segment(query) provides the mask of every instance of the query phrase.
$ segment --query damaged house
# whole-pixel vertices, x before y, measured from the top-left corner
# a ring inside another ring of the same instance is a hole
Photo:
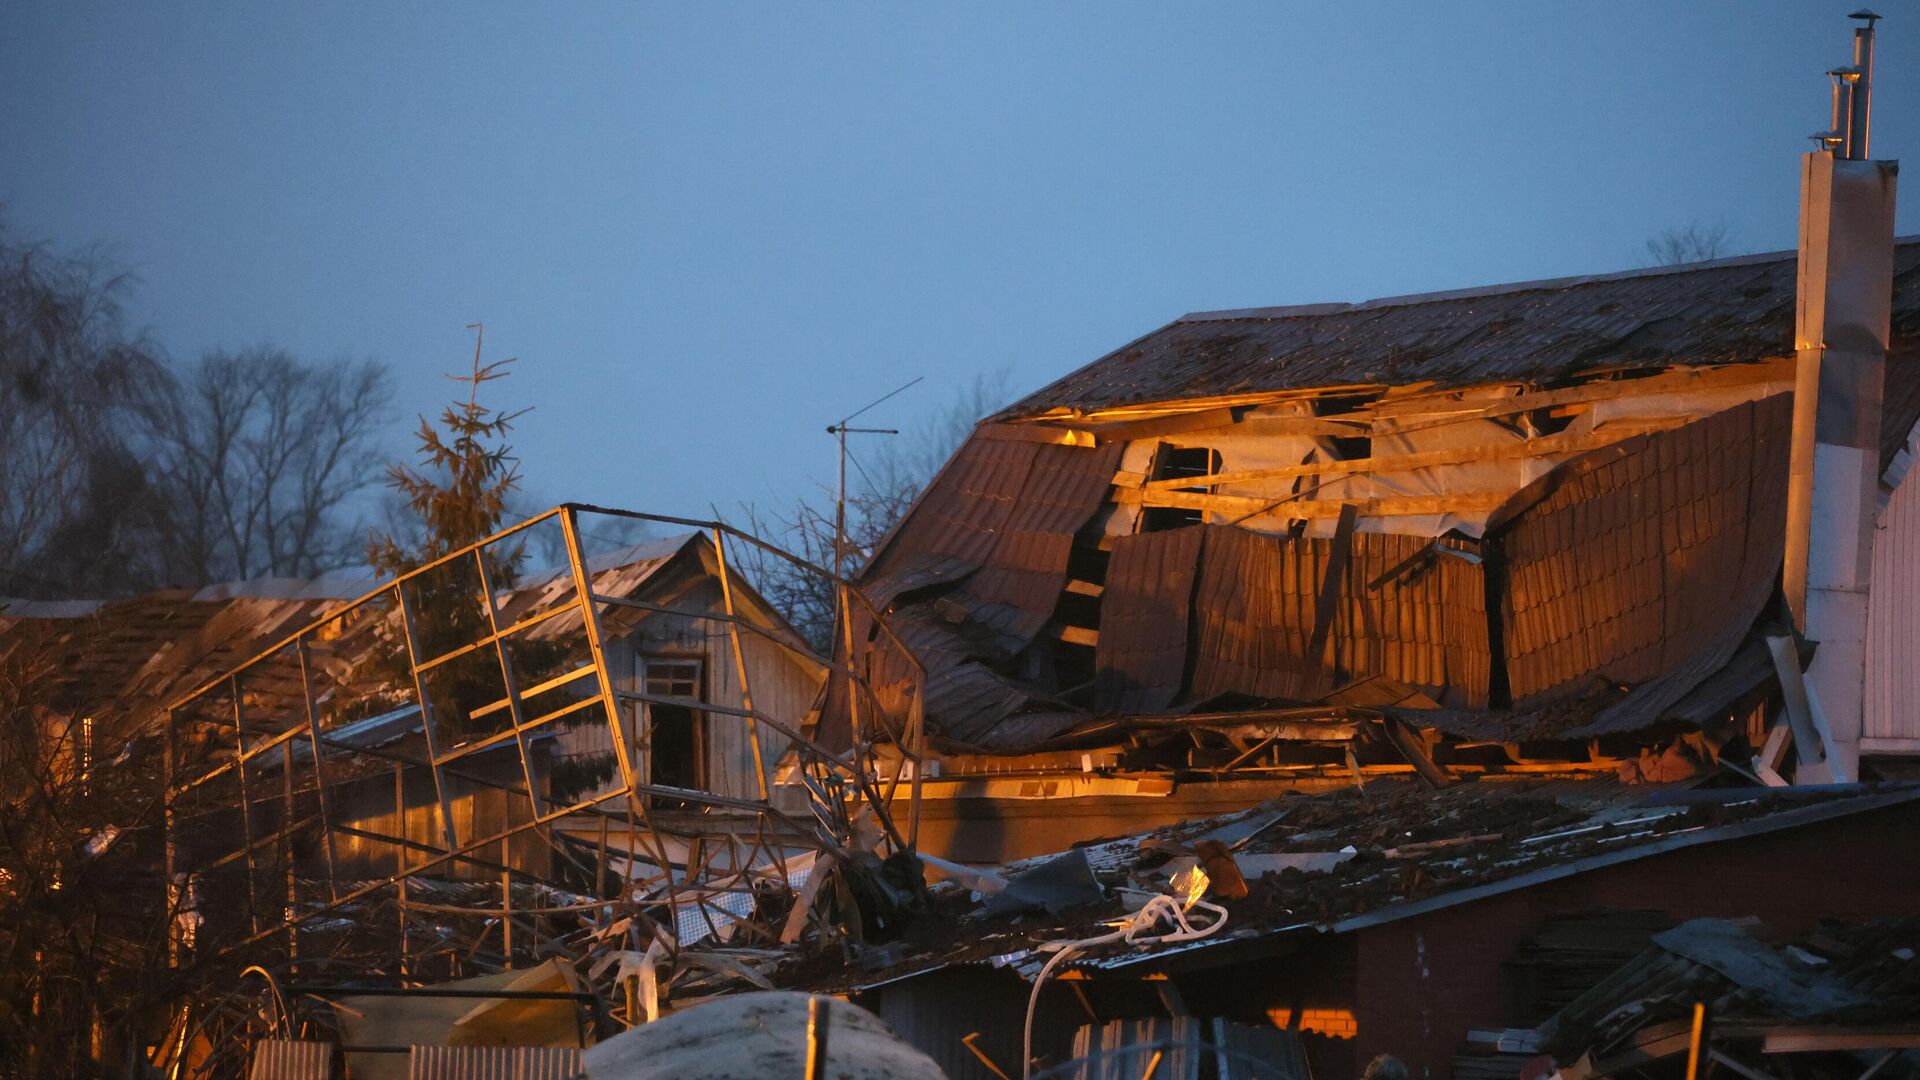
[[[1893,241],[1890,168],[1857,179],[1842,161],[1820,215],[1874,214],[1878,236],[1817,237],[1824,249],[1348,304],[1198,313],[1184,317],[1047,386],[980,424],[875,556],[861,583],[928,669],[922,709],[937,758],[928,764],[929,825],[964,859],[1016,858],[1146,817],[1169,822],[1269,796],[1277,785],[1413,769],[1435,781],[1494,772],[1676,776],[1726,756],[1777,773],[1791,744],[1803,769],[1850,780],[1920,752],[1920,712],[1911,708],[1920,488],[1905,480],[1920,406],[1920,240]],[[1858,450],[1813,443],[1812,412],[1795,425],[1796,371],[1823,371],[1794,346],[1852,335],[1891,349],[1860,386],[1819,384],[1819,417],[1844,394]],[[1808,538],[1820,575],[1844,544],[1864,621],[1846,642],[1808,632],[1802,609],[1829,610],[1833,587],[1807,581]],[[856,652],[894,715],[913,708],[899,655],[885,640]],[[1797,458],[1850,462],[1847,491],[1816,489]],[[1833,297],[1823,311],[1802,294],[1844,288],[1880,298]],[[1857,674],[1821,682],[1828,659]],[[1797,705],[1812,683],[1814,718]]]
[[[1920,924],[1910,918],[1920,838],[1920,625],[1920,240],[1893,236],[1894,164],[1867,157],[1864,61],[1836,79],[1836,131],[1804,158],[1798,251],[1347,304],[1194,313],[1143,336],[982,421],[852,582],[715,522],[672,542],[596,550],[588,520],[676,520],[567,504],[386,583],[150,597],[87,610],[9,607],[0,648],[60,638],[77,615],[108,627],[109,650],[76,662],[74,725],[96,708],[149,718],[165,747],[165,896],[183,991],[141,1052],[168,1076],[595,1075],[596,1061],[638,1061],[653,1022],[721,994],[795,988],[864,1005],[949,1078],[1350,1076],[1379,1052],[1434,1078],[1669,1076],[1684,1053],[1754,1077],[1770,1055],[1804,1054],[1812,1076],[1920,1072]],[[816,655],[729,566],[744,544],[826,578],[840,606],[830,655]],[[502,576],[540,530],[567,561],[552,573]],[[832,1057],[812,1025],[786,1049]]]

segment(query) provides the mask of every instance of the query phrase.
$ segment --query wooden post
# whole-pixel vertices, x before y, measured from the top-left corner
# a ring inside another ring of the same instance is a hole
[[[502,916],[501,920],[504,952],[506,959],[506,968],[510,969],[514,966],[513,919],[513,905],[511,893],[511,876],[509,871],[503,870],[500,875],[500,883],[502,891]],[[504,850],[507,842],[503,840],[501,844]],[[503,851],[503,863],[506,858]]]

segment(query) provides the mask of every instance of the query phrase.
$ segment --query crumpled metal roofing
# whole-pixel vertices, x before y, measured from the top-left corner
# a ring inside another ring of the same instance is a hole
[[[1794,251],[1602,276],[1550,280],[1340,305],[1190,314],[1054,382],[1008,408],[998,418],[1014,419],[1057,409],[1086,411],[1135,404],[1339,386],[1389,386],[1431,381],[1446,387],[1508,380],[1540,382],[1599,368],[1645,368],[1677,363],[1718,363],[1791,355],[1797,263]],[[1895,245],[1894,311],[1895,334],[1920,328],[1920,238],[1905,238]]]
[[[1121,447],[1090,448],[1012,440],[976,432],[960,449],[861,577],[869,602],[898,609],[887,620],[928,671],[923,703],[928,726],[949,742],[980,749],[1001,749],[1042,740],[1070,727],[1076,717],[1057,708],[1040,691],[993,670],[1031,643],[1051,618],[1066,581],[1073,537],[1105,503]],[[865,611],[855,610],[851,628],[854,640],[871,643],[866,652],[870,681],[884,708],[903,717],[912,672],[910,662],[877,633]],[[830,726],[844,714],[844,679],[832,679],[819,741],[834,748],[847,734]],[[912,595],[945,585],[938,598]]]
[[[1185,672],[1194,582],[1205,532],[1202,526],[1117,537],[1114,541],[1100,613],[1094,692],[1096,707],[1103,712],[1128,713],[1153,712],[1167,708],[1180,691]]]
[[[1771,597],[1784,552],[1786,484],[1792,407],[1790,395],[1778,395],[1719,413],[1671,431],[1636,438],[1573,462],[1557,474],[1553,492],[1515,517],[1501,534],[1508,565],[1506,632],[1509,681],[1518,712],[1594,676],[1634,687],[1626,697],[1566,734],[1576,738],[1646,726],[1731,660]]]

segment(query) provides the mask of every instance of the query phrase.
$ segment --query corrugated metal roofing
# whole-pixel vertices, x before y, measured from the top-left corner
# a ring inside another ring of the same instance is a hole
[[[947,556],[968,562],[984,564],[1011,515],[1042,444],[975,437],[963,444],[862,577],[887,577],[909,558],[926,555]]]
[[[1003,411],[1002,420],[1058,409],[1086,411],[1132,404],[1326,387],[1434,382],[1446,386],[1509,380],[1539,382],[1600,368],[1647,368],[1676,363],[1718,363],[1791,355],[1797,255],[1784,253],[1605,276],[1553,280],[1363,303],[1199,314],[1184,317],[1058,380]],[[1920,325],[1920,239],[1907,238],[1895,247],[1894,317],[1897,334]]]
[[[248,1080],[332,1080],[334,1048],[330,1043],[277,1039],[263,1039],[254,1044]]]
[[[582,1075],[581,1050],[575,1048],[417,1045],[409,1051],[408,1080],[571,1080]]]
[[[1770,597],[1783,555],[1791,399],[1782,395],[1728,410],[1680,428],[1631,440],[1563,470],[1552,493],[1516,517],[1503,533],[1510,585],[1506,620],[1509,681],[1518,708],[1594,676],[1637,688],[1624,701],[1579,730],[1580,735],[1643,725],[1730,660]]]
[[[1123,446],[1113,445],[1092,449],[1044,444],[1038,448],[1015,503],[981,569],[963,586],[966,595],[979,603],[974,616],[1023,646],[1045,625],[1063,588],[1074,534],[1093,516],[1108,494]]]
[[[1180,692],[1186,665],[1189,619],[1199,558],[1206,529],[1195,527],[1118,537],[1114,541],[1100,613],[1094,694],[1097,708],[1104,712],[1153,712],[1165,709]]]

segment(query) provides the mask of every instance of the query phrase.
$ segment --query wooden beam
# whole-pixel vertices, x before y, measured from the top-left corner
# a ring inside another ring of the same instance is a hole
[[[1424,782],[1434,789],[1444,788],[1453,782],[1450,774],[1432,758],[1423,739],[1404,721],[1392,716],[1382,717],[1382,725],[1389,741],[1414,769]]]
[[[1313,437],[1365,437],[1371,434],[1370,424],[1363,418],[1255,417],[1242,420],[1235,431],[1250,435]]]
[[[1047,629],[1048,636],[1068,644],[1090,647],[1096,647],[1098,642],[1098,634],[1097,630],[1060,624],[1050,624]]]
[[[980,425],[976,430],[979,435],[989,439],[1094,448],[1097,443],[1091,431],[1040,422],[1011,422]]]
[[[1513,406],[1515,411],[1695,389],[1732,387],[1772,381],[1791,381],[1794,377],[1794,360],[1790,355],[1757,363],[1678,368],[1645,377],[1618,379],[1600,379],[1553,390],[1519,392],[1508,398],[1465,398],[1475,387],[1379,402],[1367,411],[1375,419],[1412,415],[1479,412]]]
[[[1769,1028],[1763,1037],[1762,1052],[1766,1054],[1920,1048],[1920,1025],[1892,1023],[1852,1027],[1817,1025],[1779,1025]]]
[[[1395,418],[1381,415],[1374,425],[1376,435],[1409,433],[1474,420],[1495,418],[1537,409],[1586,404],[1607,400],[1692,390],[1726,388],[1769,382],[1792,383],[1791,367],[1775,368],[1771,362],[1766,364],[1740,365],[1681,373],[1681,377],[1659,376],[1637,379],[1605,381],[1523,395],[1494,402],[1483,407],[1440,416],[1412,413],[1407,423],[1388,423]]]
[[[1104,585],[1077,579],[1070,579],[1065,586],[1065,593],[1098,598],[1104,594]]]
[[[1236,423],[1236,414],[1232,408],[1222,407],[1118,423],[1095,428],[1093,434],[1099,443],[1127,442],[1195,431],[1229,427]]]
[[[1463,465],[1526,459],[1555,454],[1574,454],[1604,447],[1645,433],[1674,429],[1692,421],[1692,417],[1663,417],[1610,423],[1597,432],[1565,433],[1503,443],[1347,460],[1333,460],[1278,467],[1223,472],[1198,476],[1144,481],[1147,490],[1161,490],[1247,483],[1334,474],[1397,472],[1426,467]]]
[[[1776,723],[1769,731],[1766,739],[1758,754],[1753,758],[1752,767],[1757,777],[1767,786],[1789,786],[1779,771],[1784,762],[1791,735],[1790,725],[1786,723]]]
[[[1117,504],[1202,510],[1237,517],[1270,515],[1299,520],[1313,520],[1337,517],[1344,506],[1353,505],[1362,517],[1414,516],[1491,511],[1503,504],[1511,494],[1500,492],[1473,492],[1435,496],[1417,496],[1371,499],[1277,499],[1177,491],[1130,490],[1122,488],[1115,491],[1114,500]]]

